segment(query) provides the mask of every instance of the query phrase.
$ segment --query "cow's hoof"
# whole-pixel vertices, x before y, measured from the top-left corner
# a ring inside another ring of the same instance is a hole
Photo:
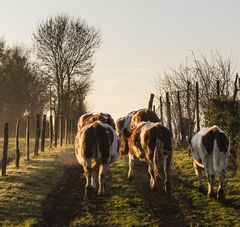
[[[101,192],[98,192],[98,196],[100,197],[104,197],[105,193]]]
[[[208,193],[207,196],[209,198],[213,198],[214,197],[214,193]]]
[[[224,192],[225,191],[221,190],[217,192],[217,201],[220,202],[224,202],[225,196],[224,197]]]
[[[87,198],[91,198],[92,190],[92,188],[90,187],[86,187],[85,190],[85,195]]]
[[[203,186],[199,186],[198,189],[199,192],[203,193],[204,189],[203,191]]]
[[[164,189],[166,193],[171,194],[172,194],[172,189],[170,181],[165,181],[164,185]]]
[[[154,186],[150,186],[151,191],[156,191],[157,190],[157,186],[155,184]]]
[[[92,192],[95,193],[99,192],[98,191],[98,189],[96,188],[92,188]]]
[[[128,180],[131,181],[134,179],[134,176],[130,175],[132,176],[128,176]]]

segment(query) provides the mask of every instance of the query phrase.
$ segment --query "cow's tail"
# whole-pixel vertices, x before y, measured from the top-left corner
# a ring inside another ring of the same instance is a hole
[[[158,168],[158,164],[160,149],[160,140],[158,139],[156,139],[156,146],[154,150],[153,161],[154,169],[154,173],[156,179],[159,175],[160,176]]]

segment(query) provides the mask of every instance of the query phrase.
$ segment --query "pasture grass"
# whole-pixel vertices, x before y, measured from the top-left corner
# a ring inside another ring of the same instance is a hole
[[[12,161],[7,167],[7,176],[3,177],[0,177],[0,226],[32,226],[37,225],[42,210],[42,206],[41,202],[45,199],[47,195],[56,185],[56,184],[60,179],[68,165],[72,160],[73,150],[70,146],[50,150],[46,148],[46,152],[41,152],[38,157],[34,157],[29,161],[22,159],[18,170]]]
[[[204,193],[198,192],[198,184],[196,175],[192,165],[192,159],[187,155],[187,151],[175,151],[173,157],[173,171],[175,182],[174,189],[179,192],[185,201],[188,207],[189,211],[192,215],[197,223],[201,225],[228,226],[240,226],[240,172],[234,173],[230,170],[227,174],[225,185],[225,200],[221,203],[217,202],[216,198],[207,198],[207,180],[205,175],[203,171],[203,179]],[[218,183],[216,178],[215,181],[215,192],[217,189]]]

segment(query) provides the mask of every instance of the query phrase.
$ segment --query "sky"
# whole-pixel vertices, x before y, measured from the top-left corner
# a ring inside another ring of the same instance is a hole
[[[50,16],[54,16],[60,13],[65,13],[70,16],[83,18],[91,26],[101,30],[102,43],[94,58],[96,65],[92,76],[94,83],[91,93],[87,99],[90,110],[95,113],[104,112],[110,113],[114,119],[127,115],[130,111],[147,107],[149,97],[155,86],[155,79],[170,67],[176,67],[191,55],[189,50],[207,55],[212,51],[217,51],[224,57],[233,58],[237,65],[240,59],[240,0],[171,0],[167,1],[159,0],[49,0],[0,0],[0,35],[4,37],[9,46],[19,44],[28,47],[32,47],[32,34],[40,22]]]

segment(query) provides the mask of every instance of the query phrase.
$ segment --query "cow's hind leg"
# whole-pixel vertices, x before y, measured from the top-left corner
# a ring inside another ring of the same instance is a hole
[[[91,185],[91,168],[88,164],[87,162],[84,166],[83,166],[86,178],[85,193],[86,196],[89,197],[91,196],[91,188],[92,190]]]
[[[201,193],[203,191],[202,176],[202,168],[200,167],[193,161],[193,165],[196,175],[198,179],[198,189]]]
[[[213,197],[214,193],[214,173],[213,164],[212,159],[213,161],[212,155],[210,155],[206,157],[207,161],[205,161],[204,165],[208,183],[208,192],[207,196],[209,197]]]
[[[165,192],[170,193],[171,193],[171,182],[170,178],[171,170],[171,157],[172,155],[171,154],[165,155],[166,154],[163,155],[164,161],[163,159],[164,165],[164,173],[165,177],[164,186]]]
[[[150,175],[150,187],[152,190],[156,188],[156,182],[155,178],[154,167],[152,163],[148,163],[148,171]]]
[[[223,187],[225,176],[225,170],[222,170],[221,174],[220,172],[219,182],[219,186],[217,192],[217,197],[218,201],[222,201],[224,198],[224,191]]]
[[[210,197],[213,197],[214,193],[214,175],[212,174],[207,174],[208,186],[208,195],[206,196]]]
[[[107,164],[100,164],[99,169],[99,174],[98,178],[99,184],[98,194],[99,196],[103,196],[105,192],[104,187],[104,183],[107,170],[108,167]]]
[[[129,154],[129,164],[128,179],[131,180],[132,180],[134,175],[134,170],[133,170],[135,162],[136,162],[135,157],[134,155]]]

